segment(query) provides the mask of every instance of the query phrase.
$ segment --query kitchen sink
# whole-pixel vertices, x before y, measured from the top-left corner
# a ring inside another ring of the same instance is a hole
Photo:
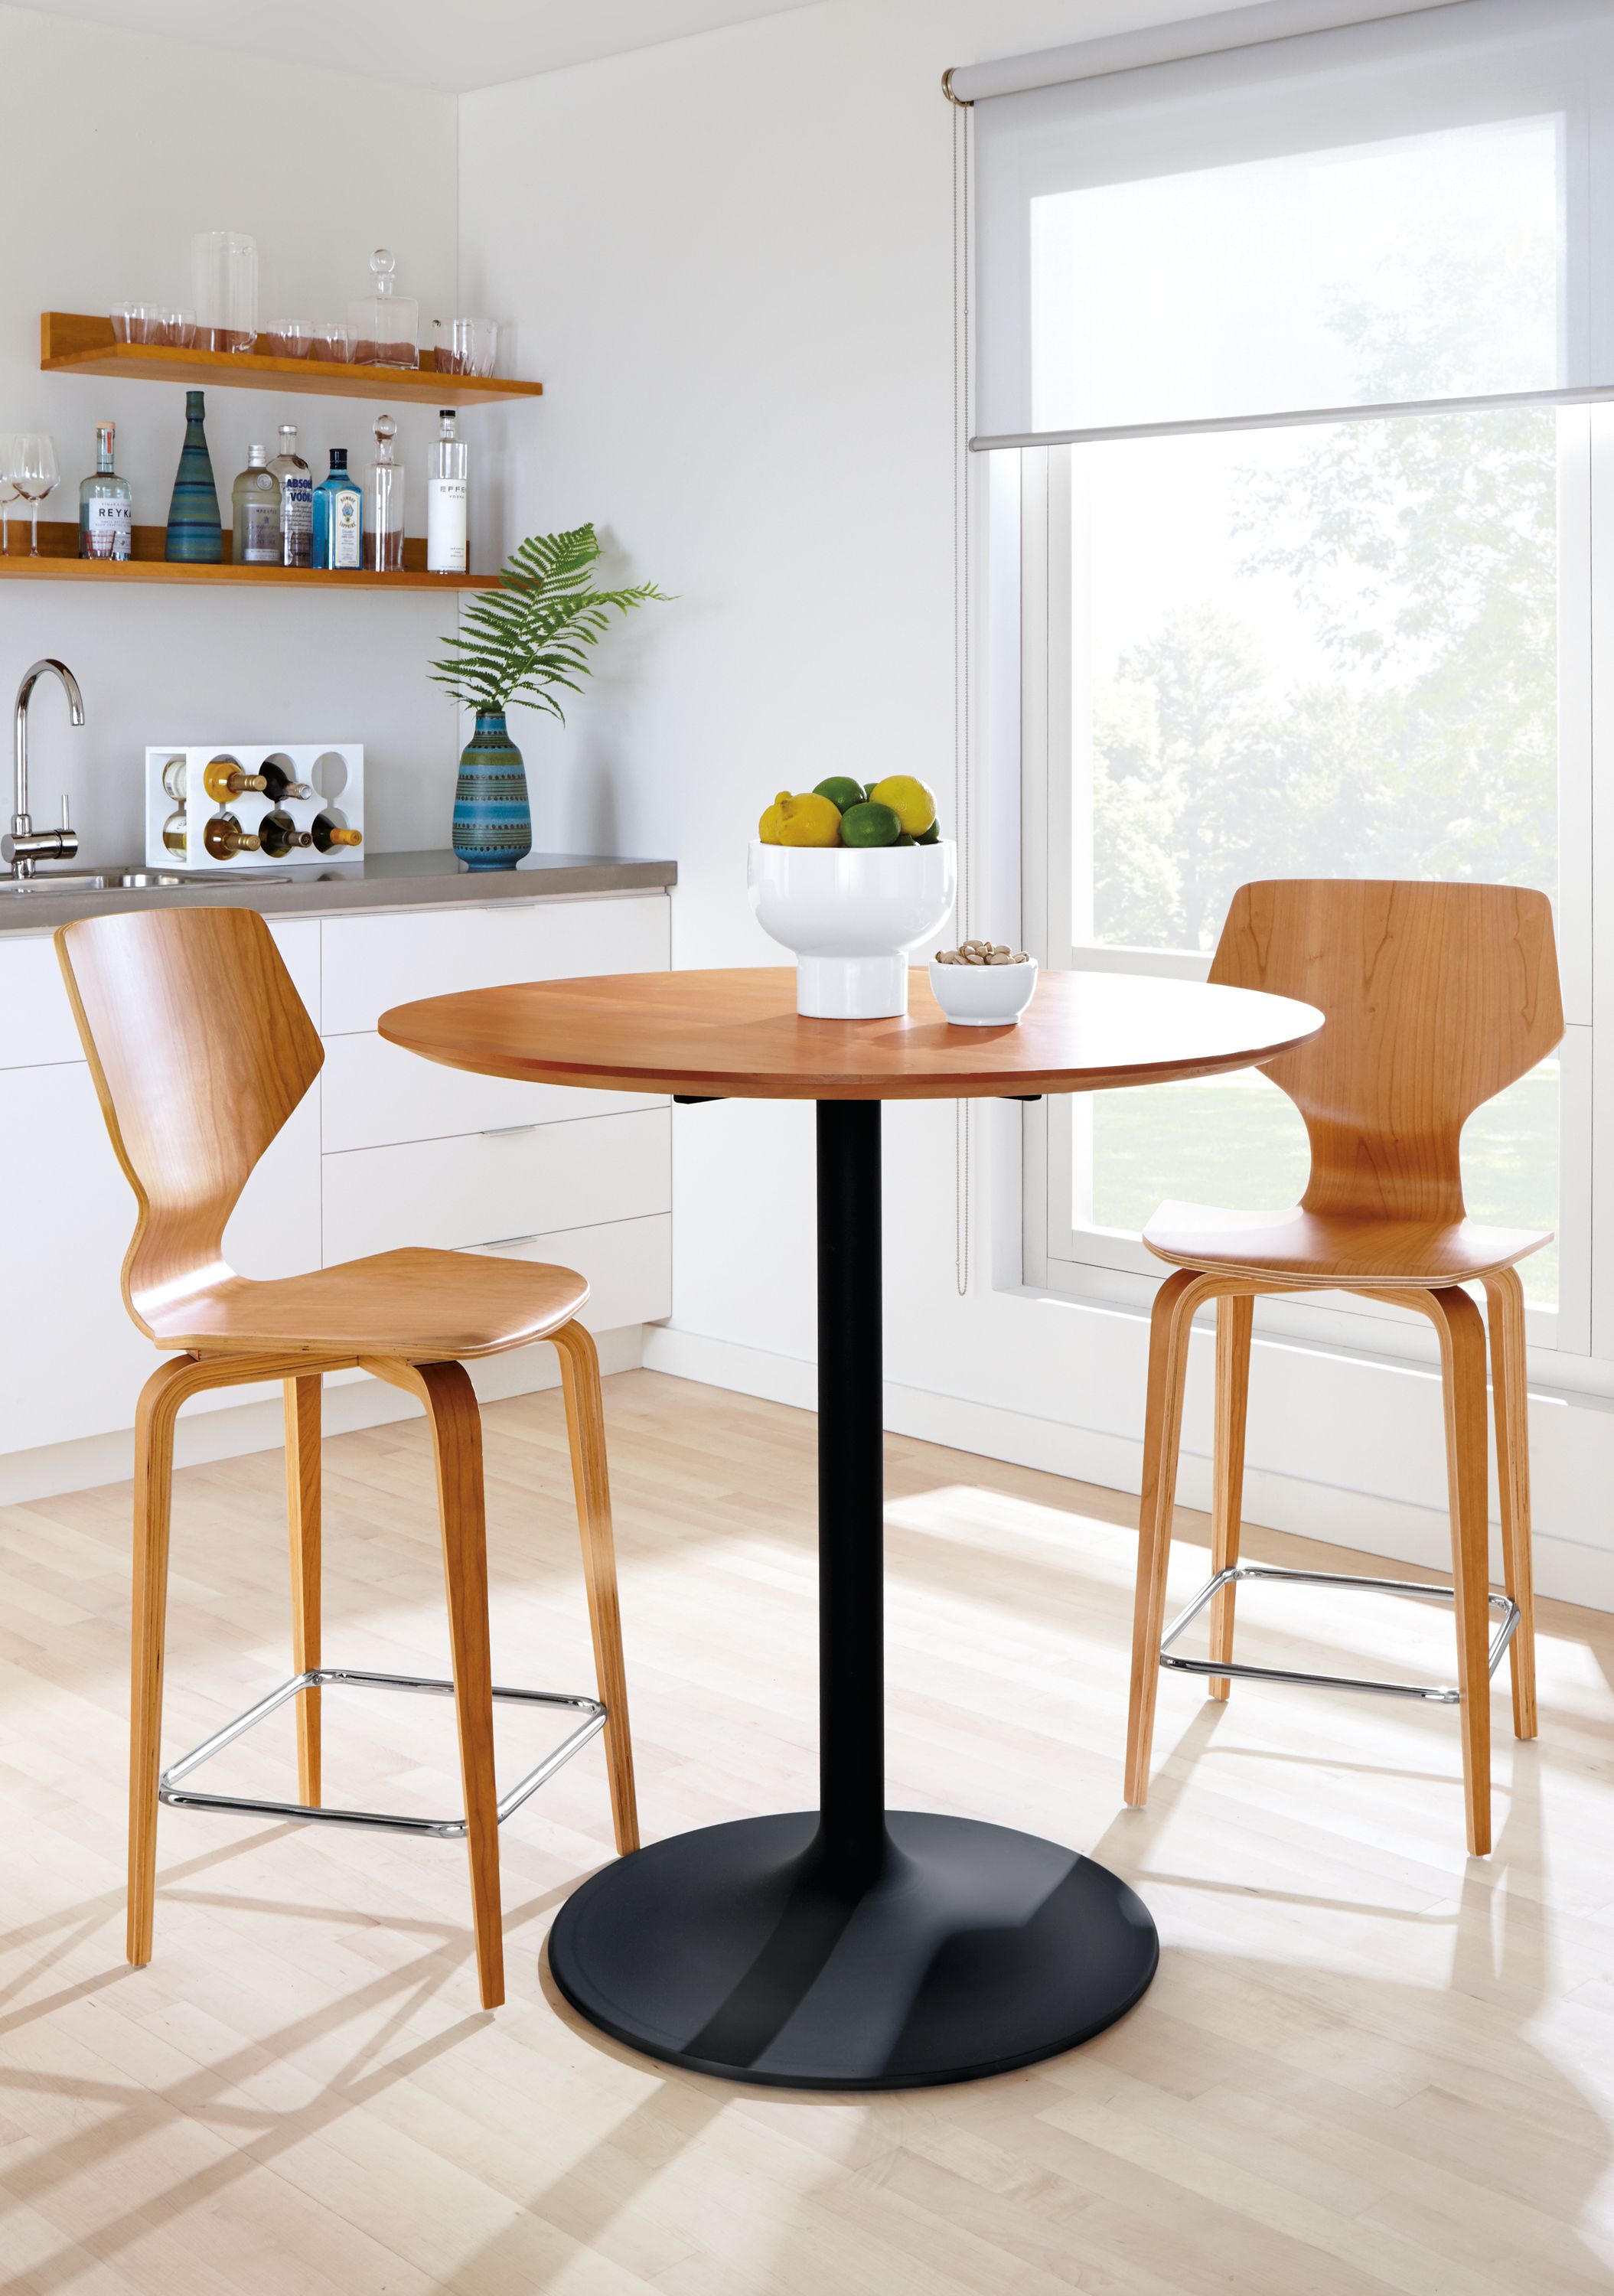
[[[111,892],[129,890],[213,888],[228,883],[284,884],[293,882],[289,874],[253,872],[249,879],[244,873],[174,873],[140,868],[110,868],[97,872],[41,871],[30,879],[0,878],[0,894],[17,896],[31,894]]]

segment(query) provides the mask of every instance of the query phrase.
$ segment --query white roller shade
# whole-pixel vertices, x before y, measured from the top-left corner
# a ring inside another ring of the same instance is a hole
[[[1252,19],[1302,26],[1322,0],[1301,5],[1243,10],[1157,32],[1167,61],[1129,64],[1110,57],[1094,75],[975,100],[979,445],[1511,398],[1603,394],[1614,374],[1614,0],[1453,0],[1398,16],[1251,41]],[[1179,37],[1196,29],[1210,48],[1217,23],[1241,25],[1245,44],[1183,56]]]

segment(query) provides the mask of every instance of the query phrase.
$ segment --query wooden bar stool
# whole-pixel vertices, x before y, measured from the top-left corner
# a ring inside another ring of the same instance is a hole
[[[1515,1734],[1536,1735],[1524,1303],[1516,1261],[1551,1241],[1550,1234],[1479,1227],[1466,1216],[1458,1151],[1466,1118],[1544,1058],[1564,1031],[1550,903],[1542,892],[1487,884],[1322,880],[1252,883],[1235,894],[1209,972],[1212,982],[1293,996],[1323,1010],[1328,1025],[1310,1042],[1266,1065],[1304,1116],[1312,1152],[1309,1182],[1297,1208],[1266,1215],[1167,1202],[1143,1232],[1150,1249],[1178,1270],[1162,1284],[1152,1310],[1125,1796],[1133,1807],[1146,1802],[1157,1682],[1161,1667],[1208,1676],[1213,1698],[1226,1698],[1233,1676],[1321,1683],[1460,1704],[1468,1843],[1474,1855],[1491,1848],[1489,1678],[1504,1648],[1510,1652]],[[1239,1562],[1245,1421],[1254,1298],[1315,1289],[1344,1290],[1428,1316],[1439,1336],[1454,1571],[1453,1587],[1274,1569]],[[1234,1587],[1256,1578],[1365,1587],[1454,1604],[1457,1633],[1457,1684],[1442,1688],[1233,1664]],[[1212,1579],[1162,1634],[1188,1340],[1195,1310],[1217,1301]],[[1485,1330],[1465,1283],[1487,1288],[1495,1398],[1505,1595],[1489,1589]],[[1184,1659],[1171,1647],[1189,1620],[1209,1604],[1210,1658]]]
[[[481,2004],[491,2009],[504,1999],[497,1824],[584,1742],[603,1730],[617,1849],[638,1844],[597,1355],[577,1315],[588,1295],[585,1279],[562,1267],[422,1250],[399,1250],[291,1278],[256,1282],[235,1275],[223,1258],[224,1228],[250,1174],[320,1070],[324,1048],[261,916],[225,908],[114,914],[62,927],[54,939],[113,1147],[137,1200],[136,1228],[123,1268],[123,1295],[134,1321],[169,1357],[140,1396],[136,1425],[127,1959],[139,1965],[152,1958],[158,1802],[463,1837],[467,1841]],[[165,1773],[159,1755],[174,1428],[180,1406],[202,1390],[273,1378],[284,1382],[291,1556],[293,1677]],[[414,1394],[425,1407],[435,1450],[453,1667],[452,1680],[360,1672],[320,1665],[320,1397],[324,1374],[356,1365]],[[556,1345],[562,1377],[599,1693],[598,1699],[498,1688],[491,1683],[480,1420],[464,1361],[543,1339]],[[333,1682],[436,1693],[455,1700],[464,1815],[431,1820],[321,1806],[320,1690]],[[288,1698],[297,1705],[300,1801],[268,1801],[181,1790],[181,1779]],[[500,1800],[495,1781],[492,1706],[500,1698],[580,1712],[569,1738]]]

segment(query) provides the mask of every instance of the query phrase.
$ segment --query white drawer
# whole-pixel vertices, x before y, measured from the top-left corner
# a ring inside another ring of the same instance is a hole
[[[576,1269],[590,1283],[590,1296],[581,1319],[591,1331],[602,1332],[666,1318],[671,1314],[671,1216],[662,1214],[539,1235],[523,1242],[477,1248],[481,1255],[549,1263]]]
[[[410,1245],[455,1249],[647,1216],[670,1210],[670,1129],[668,1111],[655,1109],[503,1133],[488,1133],[327,1154],[324,1160],[324,1247],[326,1264]]]
[[[0,936],[0,1069],[32,1067],[82,1060],[84,1056],[51,933]],[[320,1019],[320,926],[316,920],[273,922],[269,928],[317,1028]]]
[[[324,1032],[330,1036],[374,1029],[381,1013],[391,1006],[427,996],[523,980],[666,969],[669,960],[669,906],[665,893],[560,897],[484,907],[423,910],[326,919],[323,923]]]
[[[322,1077],[324,1145],[328,1152],[449,1136],[551,1120],[573,1120],[668,1105],[651,1095],[519,1082],[445,1068],[366,1032],[330,1037]]]

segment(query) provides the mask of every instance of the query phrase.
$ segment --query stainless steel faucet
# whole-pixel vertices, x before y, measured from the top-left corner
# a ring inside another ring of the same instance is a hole
[[[31,879],[37,859],[73,859],[78,849],[77,834],[71,827],[69,800],[64,793],[61,801],[61,824],[58,830],[35,832],[29,811],[28,742],[29,707],[35,685],[46,671],[57,675],[68,693],[71,724],[81,727],[86,721],[81,693],[73,673],[59,660],[43,657],[29,667],[18,687],[14,708],[14,802],[10,833],[0,840],[0,857],[9,863],[13,879]]]

